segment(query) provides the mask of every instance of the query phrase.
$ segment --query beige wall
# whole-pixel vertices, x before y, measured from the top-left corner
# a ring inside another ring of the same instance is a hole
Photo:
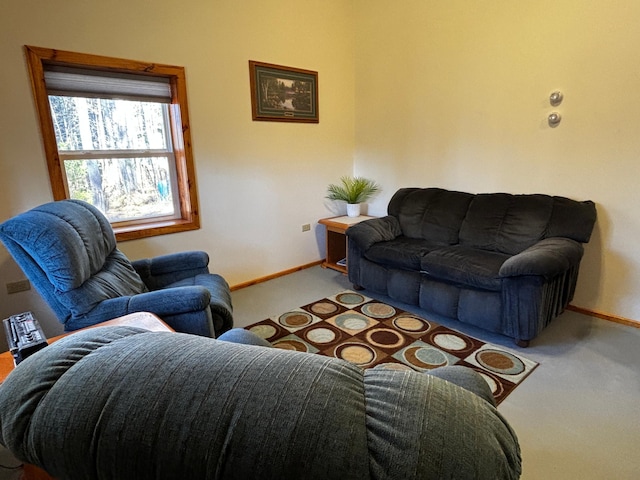
[[[119,246],[133,259],[191,248],[209,251],[214,269],[234,285],[321,259],[323,255],[323,238],[316,230],[317,219],[331,215],[324,202],[326,184],[352,172],[354,96],[352,3],[340,0],[291,2],[278,0],[151,1],[113,0],[106,2],[78,0],[3,1],[0,23],[0,112],[0,221],[52,199],[23,52],[24,44],[184,66],[186,70],[193,143],[198,182],[202,230],[123,243]],[[320,124],[293,124],[251,121],[248,59],[319,71]],[[51,315],[33,291],[6,296],[5,283],[25,278],[4,248],[0,246],[0,318],[29,308],[49,324]],[[311,223],[312,231],[302,233],[301,224]],[[46,327],[49,332],[56,332],[56,321]]]
[[[370,212],[382,215],[390,195],[400,186],[435,186],[477,192],[504,191],[519,193],[540,192],[596,201],[600,217],[583,264],[575,305],[640,320],[640,224],[638,182],[640,94],[638,69],[640,65],[640,3],[632,0],[610,2],[556,0],[475,2],[468,0],[400,0],[336,0],[295,2],[250,0],[131,1],[89,2],[82,0],[4,0],[0,25],[0,110],[0,220],[52,199],[22,48],[25,44],[185,66],[203,227],[198,231],[124,243],[120,246],[132,259],[195,247],[210,252],[214,269],[236,284],[318,260],[323,254],[322,235],[313,222],[331,213],[324,202],[325,186],[353,170],[379,180],[385,191],[370,207]],[[248,59],[319,70],[320,123],[315,125],[251,122],[248,77]],[[30,309],[46,321],[49,333],[57,328],[35,292],[6,295],[4,283],[25,278],[4,249],[0,247],[0,317]],[[565,93],[562,124],[554,130],[546,126],[549,93],[557,88]],[[304,222],[315,226],[309,234],[300,232]]]
[[[401,186],[436,186],[473,192],[545,193],[595,201],[600,217],[587,248],[573,304],[602,312],[640,320],[640,189],[638,185],[640,174],[640,1],[506,0],[479,2],[464,0],[404,0],[398,3],[381,0],[355,0],[356,141],[355,172],[383,180],[385,192],[372,206],[373,213],[383,213],[388,197]],[[557,88],[565,94],[564,102],[556,109],[549,105],[548,95]],[[555,109],[563,115],[562,123],[554,130],[546,124],[547,115]]]

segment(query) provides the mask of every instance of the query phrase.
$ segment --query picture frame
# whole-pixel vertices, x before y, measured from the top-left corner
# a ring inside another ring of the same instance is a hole
[[[252,113],[253,121],[299,122],[304,123],[319,123],[318,100],[318,72],[308,70],[249,60]]]

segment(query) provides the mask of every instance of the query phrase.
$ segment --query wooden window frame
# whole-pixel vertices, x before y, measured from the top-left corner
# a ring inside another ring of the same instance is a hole
[[[97,71],[140,74],[168,78],[170,82],[171,96],[169,111],[171,134],[175,158],[180,210],[179,218],[154,222],[142,221],[124,226],[113,226],[117,241],[128,240],[192,230],[200,229],[195,172],[191,142],[189,117],[188,113],[185,72],[183,67],[151,63],[30,46],[25,46],[33,93],[39,120],[54,201],[68,199],[64,169],[59,155],[44,75],[45,65],[56,65],[87,68]]]

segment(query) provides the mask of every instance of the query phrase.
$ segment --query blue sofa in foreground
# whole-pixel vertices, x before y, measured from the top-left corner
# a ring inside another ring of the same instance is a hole
[[[312,354],[229,342],[180,333],[152,332],[132,327],[99,327],[72,334],[37,352],[19,364],[0,387],[0,442],[22,461],[37,465],[59,479],[170,480],[236,479],[240,480],[455,479],[495,480],[519,478],[522,469],[517,435],[495,408],[489,387],[479,374],[463,367],[444,367],[427,374],[403,370],[377,369],[363,370],[343,360]]]
[[[356,289],[365,289],[388,296],[397,301],[419,306],[428,311],[511,337],[521,346],[525,346],[564,310],[574,295],[584,243],[589,241],[596,219],[596,210],[593,201],[577,201],[562,197],[538,194],[518,195],[504,193],[474,194],[435,188],[404,188],[397,191],[389,202],[387,216],[361,222],[348,228],[348,277]]]

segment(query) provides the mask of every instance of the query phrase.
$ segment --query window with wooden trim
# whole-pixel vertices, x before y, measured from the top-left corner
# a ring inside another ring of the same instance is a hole
[[[54,200],[71,198],[84,200],[98,207],[112,223],[118,241],[199,228],[196,185],[191,145],[184,68],[29,46],[25,46],[33,91],[39,118]]]

